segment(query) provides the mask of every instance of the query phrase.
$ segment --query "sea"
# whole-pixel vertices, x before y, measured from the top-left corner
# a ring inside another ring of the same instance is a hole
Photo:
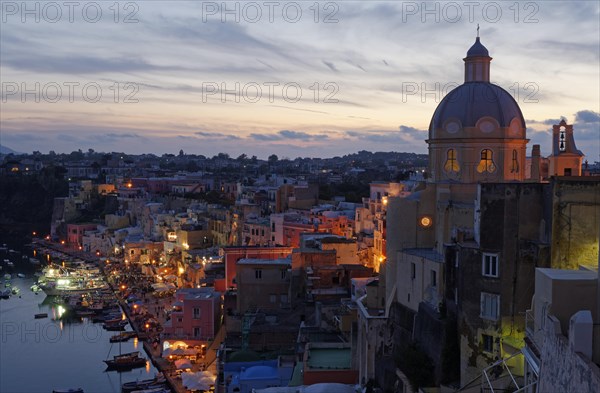
[[[42,292],[35,294],[29,288],[38,280],[34,273],[42,268],[30,263],[29,257],[34,257],[34,251],[17,239],[0,238],[0,289],[4,289],[7,281],[14,287],[20,288],[20,295],[13,295],[8,299],[0,299],[0,393],[49,393],[56,389],[82,388],[85,393],[105,393],[120,392],[122,383],[138,380],[153,378],[158,372],[148,359],[146,368],[140,368],[125,372],[107,371],[103,361],[121,353],[139,351],[142,356],[148,358],[141,343],[137,339],[122,343],[109,343],[110,336],[117,333],[103,330],[101,323],[92,323],[91,319],[70,316],[63,305],[56,303],[53,297],[48,297]],[[47,262],[47,257],[36,253],[35,257],[43,264]],[[48,313],[48,318],[35,319],[35,314]],[[3,260],[11,260],[15,266],[10,268]],[[17,277],[18,272],[24,274],[24,278]],[[11,275],[10,281],[5,278],[6,273]],[[132,329],[127,324],[127,331]]]

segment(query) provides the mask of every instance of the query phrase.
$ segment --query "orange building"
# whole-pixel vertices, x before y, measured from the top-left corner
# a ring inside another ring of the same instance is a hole
[[[292,251],[292,247],[226,247],[221,249],[223,253],[225,266],[225,272],[226,286],[228,289],[236,287],[235,279],[236,273],[236,264],[238,260],[247,258],[264,259],[274,259],[285,258],[290,255]]]

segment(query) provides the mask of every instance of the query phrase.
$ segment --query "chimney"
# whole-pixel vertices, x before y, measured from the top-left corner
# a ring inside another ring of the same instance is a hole
[[[539,144],[535,144],[532,148],[531,171],[531,179],[536,182],[540,182],[540,169],[541,161],[540,146]]]
[[[320,302],[316,302],[315,305],[315,325],[316,327],[320,327],[321,325],[321,319],[322,303]]]

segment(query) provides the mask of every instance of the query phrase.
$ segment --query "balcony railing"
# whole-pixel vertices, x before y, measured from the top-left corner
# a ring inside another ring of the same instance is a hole
[[[532,338],[533,340],[534,333],[535,331],[534,314],[533,310],[529,309],[531,310],[526,310],[525,315],[526,334]]]

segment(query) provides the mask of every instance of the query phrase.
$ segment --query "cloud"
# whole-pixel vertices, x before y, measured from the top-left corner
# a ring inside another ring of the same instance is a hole
[[[561,117],[560,119],[547,119],[539,121],[537,120],[532,119],[530,120],[526,120],[526,123],[534,124],[551,125],[555,125],[559,124],[562,119],[566,120],[566,117],[562,116]]]
[[[323,60],[322,63],[328,67],[331,70],[337,73],[339,71],[336,67],[332,62],[330,62]]]
[[[198,131],[198,132],[193,133],[199,137],[209,139],[239,139],[241,138],[235,135],[214,132],[210,132]]]
[[[304,142],[313,141],[317,141],[322,140],[329,139],[328,135],[323,133],[317,134],[313,134],[305,132],[300,131],[288,130],[281,130],[276,133],[269,133],[263,134],[253,133],[248,136],[248,138],[260,141],[283,141],[287,140],[306,141]]]
[[[403,125],[402,125],[396,130],[366,130],[362,131],[354,130],[348,130],[344,132],[345,136],[363,141],[390,144],[396,144],[404,142],[413,142],[417,141],[422,142],[427,136],[427,131],[412,127]]]
[[[303,132],[288,130],[282,130],[277,133],[283,137],[283,138],[292,139],[308,140],[312,138],[312,135]]]
[[[143,138],[139,134],[133,133],[118,134],[114,133],[109,133],[104,135],[102,135],[111,138],[119,139],[120,138]]]
[[[261,141],[278,141],[282,139],[280,135],[276,134],[264,134],[250,133],[249,138]]]
[[[427,130],[423,130],[408,126],[402,125],[400,127],[399,125],[399,130],[404,134],[410,135],[414,137],[423,137],[427,136]]]
[[[599,123],[600,121],[600,113],[589,110],[581,110],[583,111],[578,111],[575,115],[575,122],[590,123]]]

